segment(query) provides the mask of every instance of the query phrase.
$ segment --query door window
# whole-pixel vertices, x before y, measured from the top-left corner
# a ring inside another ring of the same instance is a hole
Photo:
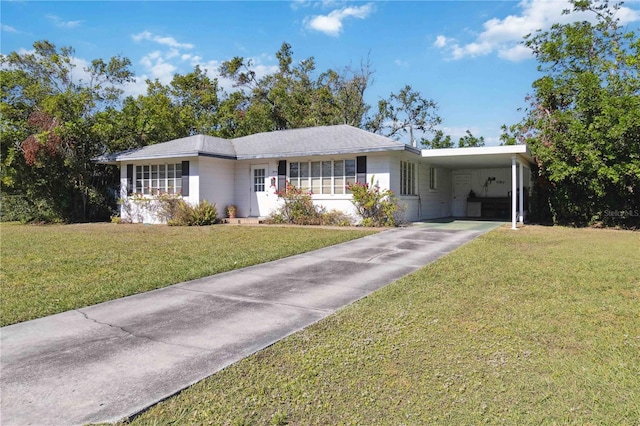
[[[265,169],[254,169],[253,178],[254,193],[255,192],[264,192],[265,190]]]

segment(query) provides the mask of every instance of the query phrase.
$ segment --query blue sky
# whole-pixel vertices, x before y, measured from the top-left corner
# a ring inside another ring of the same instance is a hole
[[[127,56],[131,61],[138,80],[126,88],[128,94],[144,94],[146,77],[168,83],[174,73],[188,73],[199,63],[214,78],[220,63],[235,56],[251,57],[261,74],[273,71],[277,63],[275,53],[284,41],[292,45],[295,60],[315,57],[318,71],[350,65],[356,67],[369,55],[375,74],[366,99],[371,105],[407,84],[438,103],[443,122],[441,128],[457,140],[468,128],[477,136],[484,136],[488,145],[499,144],[500,125],[517,123],[523,115],[517,108],[525,106],[525,98],[538,74],[535,61],[519,43],[523,35],[540,28],[547,29],[552,23],[573,18],[560,15],[569,4],[563,0],[485,1],[391,1],[360,2],[302,1],[225,2],[219,1],[178,2],[164,1],[110,2],[56,2],[2,1],[0,7],[2,28],[0,49],[3,54],[31,49],[34,41],[46,39],[58,46],[75,47],[78,68],[95,58],[107,59],[115,55]],[[630,1],[617,14],[630,29],[637,29],[640,22],[640,1]]]

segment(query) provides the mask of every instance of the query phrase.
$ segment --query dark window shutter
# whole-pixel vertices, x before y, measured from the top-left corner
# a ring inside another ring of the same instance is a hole
[[[285,160],[280,160],[278,164],[278,183],[277,187],[278,191],[283,191],[286,187],[286,177],[287,173],[286,171],[287,165],[287,161]]]
[[[359,184],[366,184],[367,182],[367,157],[365,156],[360,156],[356,157],[356,165],[357,177],[356,179]]]
[[[182,164],[182,196],[189,196],[189,161],[183,161]]]
[[[127,187],[126,189],[127,195],[131,195],[133,193],[133,189],[134,169],[134,165],[132,164],[127,164],[126,172],[127,174]]]

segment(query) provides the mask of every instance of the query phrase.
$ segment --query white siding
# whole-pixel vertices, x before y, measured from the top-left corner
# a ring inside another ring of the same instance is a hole
[[[237,213],[237,217],[248,217],[250,209],[250,192],[251,188],[250,165],[251,163],[247,161],[237,161],[235,168],[235,172],[234,176],[235,180],[234,195],[235,204],[238,208]]]
[[[397,152],[390,156],[386,157],[388,162],[388,186],[393,192],[399,200],[402,211],[403,220],[410,222],[420,220],[420,192],[423,184],[420,178],[421,170],[424,166],[421,162],[420,156],[405,151],[403,152]],[[416,164],[416,195],[401,195],[401,161],[406,161]]]
[[[259,216],[264,217],[268,216],[278,207],[278,199],[276,193],[277,187],[271,185],[272,181],[277,183],[278,160],[268,159],[258,159],[256,160],[241,160],[236,162],[235,171],[235,188],[234,192],[235,204],[238,208],[237,217],[249,217],[251,214],[251,205],[253,193],[253,177],[251,173],[252,166],[264,166],[266,176],[265,193],[262,195],[263,199],[258,203],[260,207]]]
[[[242,160],[236,162],[235,171],[235,189],[234,193],[235,203],[238,207],[238,216],[243,217],[249,216],[252,185],[251,166],[261,164],[268,165],[267,171],[267,188],[265,210],[260,212],[260,216],[267,216],[277,209],[280,203],[275,193],[276,188],[270,186],[272,177],[277,184],[278,159],[274,160]],[[399,162],[400,155],[392,154],[367,154],[367,183],[374,177],[374,183],[385,189],[395,180],[390,178],[390,171],[392,163]],[[315,204],[329,210],[339,210],[349,215],[357,221],[355,209],[351,201],[353,197],[349,194],[313,194],[312,198]],[[300,162],[355,159],[357,155],[346,155],[326,156],[287,158],[287,179],[290,162]],[[396,180],[399,182],[399,174]]]
[[[216,205],[218,213],[218,217],[224,217],[226,206],[231,204],[235,204],[235,182],[234,178],[236,161],[232,160],[207,157],[199,157],[198,166],[198,176],[199,180],[198,185],[199,189],[198,200],[201,201],[205,200]]]
[[[422,163],[419,170],[419,186],[420,202],[421,206],[420,211],[420,219],[433,219],[451,216],[451,187],[452,183],[451,178],[451,170],[440,168],[436,168],[436,190],[430,190],[430,171],[431,165],[427,163]]]
[[[454,173],[470,173],[472,188],[477,196],[486,196],[493,197],[506,196],[510,190],[510,168],[450,170],[436,167],[437,179],[437,190],[429,190],[429,173],[430,165],[419,156],[407,151],[396,152],[372,153],[367,155],[367,183],[372,181],[383,189],[391,189],[398,198],[403,209],[404,220],[409,221],[447,217],[451,215],[451,203],[452,177]],[[280,203],[275,193],[276,189],[271,183],[277,183],[278,159],[256,160],[230,160],[206,157],[170,159],[176,163],[186,160],[190,161],[189,196],[185,198],[191,205],[206,200],[217,205],[219,217],[224,217],[226,205],[235,204],[238,208],[238,217],[249,217],[250,213],[253,188],[252,166],[261,165],[266,168],[266,189],[259,204],[259,215],[263,217],[267,216],[277,209]],[[350,215],[357,221],[351,195],[347,194],[312,194],[314,202],[329,210],[340,210]],[[416,195],[400,195],[400,161],[408,161],[416,164]],[[357,155],[345,155],[287,158],[287,165],[293,162],[355,159]],[[150,212],[136,211],[132,220],[157,223]],[[127,177],[126,173],[127,163],[121,163],[121,197],[126,198]],[[164,163],[165,161],[149,162],[149,161],[129,163],[135,165]],[[526,187],[529,186],[530,174],[527,168],[524,174]],[[121,209],[122,219],[128,219],[125,209]],[[496,179],[485,186],[488,176]]]
[[[487,168],[485,169],[463,169],[455,170],[455,174],[469,174],[471,177],[471,188],[477,197],[507,197],[511,189],[511,168]],[[526,167],[523,171],[524,188],[530,188],[530,170]],[[495,180],[489,182],[488,178],[495,178]]]

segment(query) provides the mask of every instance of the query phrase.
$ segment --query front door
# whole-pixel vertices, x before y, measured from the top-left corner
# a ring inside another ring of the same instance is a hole
[[[455,217],[466,217],[466,208],[467,198],[471,188],[471,178],[470,174],[454,174],[453,177],[452,206],[452,215]]]
[[[267,177],[266,173],[267,169],[266,163],[261,165],[251,165],[250,208],[250,216],[254,217],[258,217],[266,214],[267,194],[267,185],[266,181]]]

